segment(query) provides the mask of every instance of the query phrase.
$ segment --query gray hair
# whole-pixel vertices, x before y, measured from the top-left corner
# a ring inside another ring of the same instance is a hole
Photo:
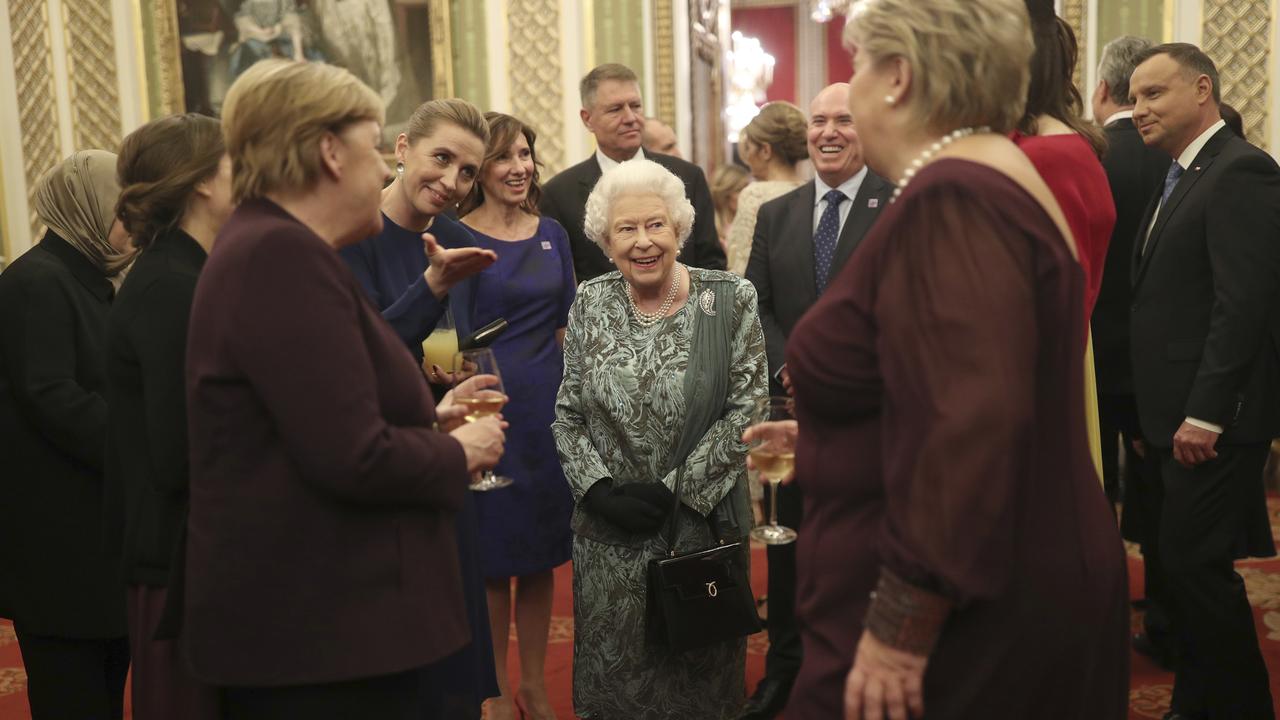
[[[610,219],[613,203],[621,197],[628,195],[656,195],[664,202],[677,238],[677,249],[682,248],[691,233],[695,214],[693,206],[686,195],[683,182],[675,175],[658,163],[642,158],[634,158],[605,173],[590,194],[585,207],[584,231],[587,236],[608,254]]]
[[[1130,78],[1137,65],[1137,57],[1153,45],[1149,40],[1134,36],[1121,36],[1106,44],[1102,51],[1098,71],[1099,79],[1106,83],[1111,101],[1120,106],[1128,106],[1132,104],[1130,97]]]

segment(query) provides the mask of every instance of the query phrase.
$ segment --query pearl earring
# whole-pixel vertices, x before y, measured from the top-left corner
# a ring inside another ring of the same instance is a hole
[[[885,103],[891,106],[895,104],[896,100],[895,96],[889,95],[885,95]]]
[[[405,170],[405,166],[403,162],[397,162],[396,167],[396,173],[402,176]]]

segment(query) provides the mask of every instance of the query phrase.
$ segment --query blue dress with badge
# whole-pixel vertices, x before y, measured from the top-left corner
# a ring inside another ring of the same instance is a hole
[[[475,277],[467,315],[477,329],[500,317],[510,325],[492,346],[509,400],[502,413],[509,423],[504,455],[496,471],[515,480],[508,488],[476,494],[479,515],[481,570],[486,578],[516,577],[548,570],[566,562],[571,554],[570,518],[574,502],[561,469],[551,430],[555,402],[563,371],[563,356],[555,331],[566,326],[576,287],[567,233],[557,221],[543,217],[533,237],[515,241],[499,240],[469,228],[477,246],[496,251],[499,260]]]

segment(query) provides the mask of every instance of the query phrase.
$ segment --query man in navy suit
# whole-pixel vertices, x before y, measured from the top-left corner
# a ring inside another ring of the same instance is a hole
[[[865,166],[858,137],[849,108],[849,84],[839,83],[824,88],[811,103],[807,135],[809,155],[815,169],[816,179],[762,205],[758,212],[746,277],[756,286],[772,381],[771,394],[784,394],[784,350],[790,331],[844,265],[891,196],[892,186]],[[768,627],[770,646],[766,660],[766,672],[740,719],[764,720],[778,716],[786,702],[801,661],[800,639],[795,619],[795,544],[768,546]],[[798,528],[801,518],[801,496],[793,484],[779,489],[778,516],[780,524]]]
[[[1133,120],[1145,143],[1173,157],[1161,194],[1152,200],[1137,232],[1132,272],[1131,341],[1134,386],[1140,423],[1149,452],[1157,454],[1165,493],[1160,521],[1160,551],[1179,649],[1170,718],[1273,718],[1269,683],[1243,581],[1232,567],[1235,557],[1274,555],[1261,475],[1271,440],[1280,432],[1280,169],[1271,157],[1233,134],[1220,119],[1220,80],[1214,63],[1196,46],[1176,42],[1155,47],[1140,55],[1129,86],[1135,105]]]

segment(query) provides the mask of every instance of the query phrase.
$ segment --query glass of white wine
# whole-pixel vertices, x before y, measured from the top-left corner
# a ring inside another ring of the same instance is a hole
[[[499,413],[507,401],[496,359],[491,349],[482,348],[455,352],[451,365],[454,383],[454,402],[466,409],[465,418],[466,422],[473,422]],[[513,482],[512,478],[499,475],[491,470],[478,475],[469,486],[472,491],[485,492],[510,486]],[[483,388],[470,388],[462,383],[476,375],[490,375],[498,379]]]
[[[777,524],[777,496],[780,484],[794,470],[795,448],[795,434],[792,425],[781,421],[793,420],[792,399],[785,397],[760,398],[756,403],[752,419],[754,434],[749,452],[753,464],[760,475],[770,482],[769,523],[755,528],[750,532],[752,537],[767,545],[782,545],[794,542],[797,537],[796,530]]]

